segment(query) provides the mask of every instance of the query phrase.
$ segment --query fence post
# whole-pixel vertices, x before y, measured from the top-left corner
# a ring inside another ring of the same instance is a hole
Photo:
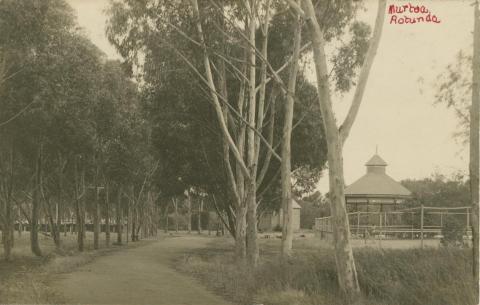
[[[470,215],[469,208],[466,209],[467,213],[467,217],[466,221],[467,225],[467,233],[469,228],[470,227],[469,220]]]
[[[386,233],[387,235],[387,224],[388,226],[387,219],[387,213],[385,210],[384,215],[384,230],[383,234],[385,239],[387,238]]]
[[[414,214],[415,213],[411,212],[411,239],[414,240]]]
[[[357,233],[357,239],[359,235],[359,233],[360,227],[359,229],[360,223],[360,213],[361,212],[357,211],[357,231],[356,229]]]
[[[424,207],[422,203],[421,208],[421,247],[423,250],[424,246],[424,233],[423,235],[424,227]]]

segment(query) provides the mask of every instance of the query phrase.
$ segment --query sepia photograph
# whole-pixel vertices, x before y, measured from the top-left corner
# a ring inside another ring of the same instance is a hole
[[[177,305],[475,305],[479,304],[480,0],[0,0],[0,304]]]

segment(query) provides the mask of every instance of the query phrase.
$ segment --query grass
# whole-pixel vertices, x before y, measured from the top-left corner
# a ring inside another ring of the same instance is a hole
[[[198,250],[187,255],[174,265],[183,272],[192,274],[213,290],[238,304],[291,305],[299,304],[324,305],[340,305],[345,303],[338,289],[333,250],[327,245],[313,238],[294,242],[295,255],[283,263],[279,256],[280,241],[271,239],[261,241],[261,261],[255,273],[248,272],[246,268],[235,263],[230,239],[214,240],[207,249]],[[461,305],[478,304],[478,295],[473,284],[471,273],[471,249],[433,247],[422,250],[417,248],[386,249],[375,247],[356,247],[354,251],[359,279],[364,297],[364,304],[375,305]]]
[[[43,235],[39,235],[43,257],[35,257],[30,250],[29,232],[25,232],[20,236],[15,232],[15,242],[12,254],[12,260],[7,262],[3,258],[3,247],[0,247],[0,304],[8,304],[12,303],[21,304],[44,303],[61,303],[61,296],[50,287],[49,281],[58,274],[65,273],[90,262],[97,257],[126,247],[127,246],[106,248],[104,240],[101,240],[99,250],[93,252],[93,233],[87,232],[85,243],[85,251],[80,253],[76,248],[76,235],[68,233],[65,237],[62,233],[62,248],[56,249],[51,238]],[[145,243],[141,242],[139,243],[129,243],[127,247],[133,247]]]

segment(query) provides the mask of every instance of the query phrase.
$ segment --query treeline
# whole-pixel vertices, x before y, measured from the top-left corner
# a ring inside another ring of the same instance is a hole
[[[76,232],[78,250],[84,251],[86,230],[93,230],[93,248],[99,248],[100,235],[104,230],[106,245],[111,244],[111,233],[116,232],[116,244],[156,233],[159,226],[163,229],[184,229],[190,231],[203,221],[205,228],[228,233],[235,237],[240,233],[245,247],[246,197],[240,205],[234,200],[225,165],[231,167],[238,180],[238,191],[244,194],[248,181],[242,178],[238,165],[226,163],[223,136],[219,131],[217,117],[200,81],[171,50],[157,44],[153,38],[166,33],[137,33],[139,41],[131,45],[130,49],[118,47],[124,61],[111,61],[83,34],[76,21],[74,12],[65,0],[19,1],[8,0],[0,2],[0,136],[3,144],[0,148],[0,223],[5,259],[10,259],[14,241],[14,230],[23,227],[29,230],[32,254],[42,255],[38,234],[49,235],[57,248],[62,246],[62,231]],[[299,74],[297,85],[292,144],[292,163],[295,193],[309,192],[314,188],[325,162],[325,141],[314,88]],[[278,209],[280,205],[280,164],[276,157],[282,143],[286,96],[279,93],[281,89],[270,83],[264,100],[263,137],[269,144],[257,143],[258,172],[255,202],[260,210]],[[280,68],[291,50],[281,48],[290,38],[283,33],[295,19],[283,14],[273,18],[270,38],[272,63]],[[109,36],[111,40],[122,32],[120,21],[122,10],[114,4],[110,8]],[[232,92],[239,90],[236,76],[225,66],[225,90],[232,91],[231,100],[241,98]],[[238,132],[236,142],[243,136],[245,149],[248,128],[232,117],[227,125]],[[217,31],[213,40],[224,39]],[[257,221],[259,213],[252,220]]]
[[[131,240],[138,240],[140,233],[144,235],[154,234],[158,219],[157,204],[158,192],[152,185],[152,178],[160,164],[148,151],[148,127],[142,115],[137,84],[131,80],[120,62],[107,60],[105,55],[85,37],[76,23],[73,9],[63,0],[40,1],[0,1],[0,123],[0,135],[2,144],[0,148],[0,220],[5,259],[10,259],[13,244],[15,223],[28,222],[32,253],[42,255],[39,240],[39,223],[48,224],[50,235],[56,246],[60,248],[62,224],[74,222],[79,251],[84,250],[85,224],[93,222],[94,248],[99,248],[100,223],[106,224],[106,244],[110,243],[110,227],[115,224],[117,232],[122,232],[122,226],[128,224]],[[117,242],[122,243],[122,235],[118,233]]]
[[[462,173],[457,173],[447,176],[435,173],[428,178],[420,179],[408,179],[401,181],[402,185],[403,185],[412,191],[412,198],[407,201],[407,204],[411,206],[418,206],[422,204],[426,206],[443,207],[465,207],[470,206],[470,194],[469,181]]]

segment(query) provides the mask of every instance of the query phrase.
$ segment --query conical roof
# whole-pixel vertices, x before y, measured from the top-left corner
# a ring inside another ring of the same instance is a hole
[[[377,154],[376,154],[364,165],[369,166],[387,166],[387,163]]]

